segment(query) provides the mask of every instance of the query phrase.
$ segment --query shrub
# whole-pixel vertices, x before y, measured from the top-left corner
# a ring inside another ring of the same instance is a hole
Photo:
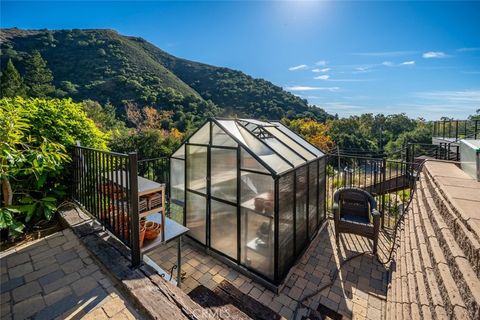
[[[100,148],[106,148],[106,137],[86,115],[81,104],[74,103],[69,99],[25,99],[18,97],[0,99],[0,180],[2,188],[3,205],[0,209],[0,229],[8,229],[10,236],[18,235],[27,227],[40,220],[50,220],[55,212],[58,200],[63,197],[63,190],[66,186],[61,182],[69,175],[65,173],[65,166],[69,160],[67,148],[78,140],[85,146]]]

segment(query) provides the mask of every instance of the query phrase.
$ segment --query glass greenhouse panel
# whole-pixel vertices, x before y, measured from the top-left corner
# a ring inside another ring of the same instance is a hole
[[[292,264],[295,258],[294,237],[294,217],[293,213],[294,207],[294,175],[293,172],[282,176],[279,180],[279,254],[279,260],[278,258],[280,276],[282,276],[288,271],[288,267]]]
[[[279,173],[287,170],[291,168],[291,166],[277,155],[274,151],[263,143],[255,136],[250,132],[236,123],[235,121],[231,120],[219,120],[219,122],[229,133],[235,137],[266,163],[270,167],[276,172]]]
[[[184,223],[184,207],[171,202],[170,205],[170,213],[169,218],[183,225]]]
[[[309,181],[308,179],[309,187],[309,205],[308,203],[309,213],[308,217],[309,219],[309,236],[312,237],[314,233],[317,228],[317,194],[318,178],[317,171],[318,167],[317,162],[313,162],[309,164]]]
[[[274,227],[273,218],[259,214],[249,209],[241,208],[241,263],[247,267],[271,279],[274,277]]]
[[[212,122],[212,145],[215,146],[220,146],[237,147],[238,144],[222,129],[216,124]]]
[[[237,150],[216,148],[212,147],[211,150],[211,196],[232,202],[237,202]]]
[[[250,170],[268,173],[270,172],[262,165],[252,156],[248,153],[245,149],[241,148],[241,169],[245,169]]]
[[[271,176],[242,171],[241,174],[241,206],[247,208],[260,214],[267,215],[273,217],[274,209],[274,184]]]
[[[263,126],[261,127],[269,126],[273,126],[273,124],[269,122],[262,121],[254,119],[239,119],[239,121],[243,123],[248,124],[248,123],[257,126]]]
[[[266,138],[262,140],[278,154],[282,155],[282,156],[295,166],[298,166],[305,163],[306,161],[300,157],[298,155],[275,138]]]
[[[171,179],[171,200],[176,201],[183,203],[184,202],[185,180],[185,161],[172,158],[171,161],[171,171],[170,175]]]
[[[319,157],[325,154],[324,153],[306,141],[288,128],[281,123],[279,122],[274,122],[277,126],[278,130],[279,130],[301,145],[306,149],[308,150],[318,157]]]
[[[246,172],[242,172],[241,175],[241,240],[242,238],[241,247],[242,257],[241,262],[245,265],[270,278],[273,278],[273,268],[274,235],[273,231],[274,225],[274,184],[271,176]]]
[[[176,153],[173,153],[172,157],[176,158],[185,159],[185,144],[183,144],[179,149],[174,152]]]
[[[288,136],[275,127],[266,127],[265,129],[275,137],[283,142],[293,149],[296,152],[304,158],[308,160],[312,160],[316,158],[316,156],[307,150],[304,146],[300,144],[296,141],[292,139]]]
[[[237,207],[220,202],[212,199],[211,202],[211,247],[236,260],[237,258]]]
[[[298,253],[305,247],[307,240],[307,205],[306,201],[307,189],[307,180],[306,167],[300,167],[296,172],[296,252]]]
[[[206,244],[206,197],[187,191],[186,214],[186,225],[190,230],[188,234],[203,244]]]
[[[186,163],[187,167],[187,175],[186,179],[187,189],[195,190],[204,194],[206,193],[207,181],[207,147],[187,145],[186,147],[187,157]]]
[[[319,193],[318,197],[319,201],[318,205],[319,209],[319,219],[321,220],[326,218],[325,206],[326,192],[325,187],[325,183],[326,175],[325,174],[326,158],[321,158],[323,159],[320,159],[318,164],[319,168],[319,178],[318,182],[319,188]]]
[[[191,143],[200,144],[204,144],[206,145],[210,143],[210,122],[207,122],[195,133],[189,138],[188,142]]]

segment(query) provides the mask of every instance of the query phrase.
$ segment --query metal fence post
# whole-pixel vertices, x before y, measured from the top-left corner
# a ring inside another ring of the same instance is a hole
[[[132,267],[136,268],[136,267],[140,266],[141,260],[141,256],[139,238],[139,207],[138,184],[138,158],[136,153],[128,153],[129,161],[129,168],[130,192],[131,210],[130,214],[131,220],[130,218],[131,223],[130,227],[131,233],[131,240],[130,244],[131,252],[132,258],[131,256]]]
[[[474,138],[475,140],[477,139],[478,129],[478,124],[479,120],[475,120],[474,128],[475,130],[474,134]]]
[[[381,217],[382,221],[382,228],[384,228],[385,222],[385,194],[383,191],[385,184],[386,180],[386,167],[387,165],[386,158],[383,158],[382,160],[382,164],[381,183],[381,195],[382,193],[381,200],[382,212]]]

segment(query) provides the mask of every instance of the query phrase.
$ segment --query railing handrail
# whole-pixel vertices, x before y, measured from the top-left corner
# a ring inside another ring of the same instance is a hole
[[[161,156],[163,157],[149,158],[143,159],[139,159],[138,162],[143,162],[152,161],[163,160],[171,158],[167,156]]]
[[[432,133],[432,137],[451,138],[459,139],[459,135],[463,134],[467,134],[473,127],[473,133],[476,139],[478,134],[480,136],[480,120],[476,119],[465,119],[463,120],[439,120],[433,121]],[[448,130],[446,130],[447,124],[448,126]],[[454,130],[452,131],[452,126]]]
[[[75,148],[92,151],[98,152],[111,155],[120,156],[128,158],[129,155],[124,153],[115,152],[107,150],[94,148],[82,146],[74,145],[71,147]]]

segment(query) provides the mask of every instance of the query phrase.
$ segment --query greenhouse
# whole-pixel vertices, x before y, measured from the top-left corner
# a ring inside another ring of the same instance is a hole
[[[188,235],[216,256],[224,258],[244,271],[275,286],[280,284],[297,258],[301,255],[317,232],[325,217],[325,158],[323,152],[277,121],[260,121],[249,119],[226,119],[214,118],[207,121],[176,150],[171,158],[171,215],[190,229]]]

